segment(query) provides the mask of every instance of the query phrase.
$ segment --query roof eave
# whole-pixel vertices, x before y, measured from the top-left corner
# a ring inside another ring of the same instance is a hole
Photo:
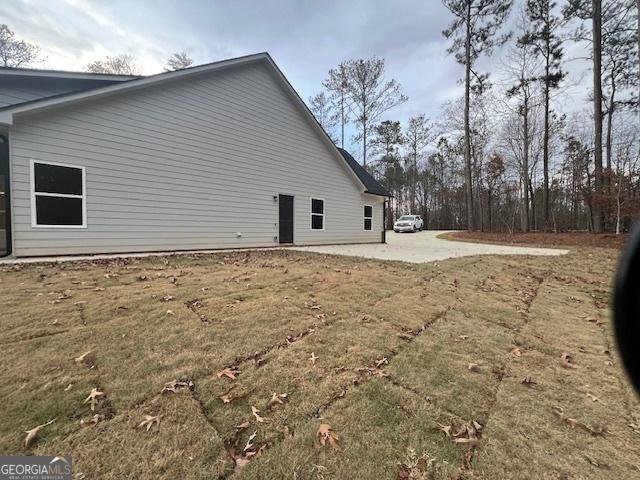
[[[389,193],[382,193],[372,192],[368,190],[365,190],[364,193],[381,197],[390,198],[395,198],[395,196]]]

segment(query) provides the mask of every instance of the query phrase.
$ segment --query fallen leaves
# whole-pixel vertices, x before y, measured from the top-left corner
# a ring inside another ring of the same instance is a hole
[[[188,388],[189,390],[193,390],[194,386],[192,381],[185,382],[181,381],[174,380],[170,382],[167,382],[163,388],[162,387],[161,393],[176,393],[180,389],[184,388]]]
[[[594,436],[601,436],[605,435],[608,431],[608,429],[605,425],[597,424],[591,426],[586,424],[566,415],[561,407],[555,405],[552,409],[553,413],[564,423],[568,425],[572,428],[579,427]]]
[[[26,435],[24,443],[25,447],[27,447],[34,441],[38,434],[41,429],[47,426],[52,424],[56,419],[55,418],[43,424],[37,426],[30,430],[25,431]]]
[[[246,452],[254,447],[253,443],[252,443],[255,438],[257,435],[257,431],[256,429],[252,435],[251,434],[243,450],[243,452]]]
[[[146,427],[147,432],[155,425],[157,425],[159,429],[160,422],[162,415],[153,416],[144,414],[144,419],[138,426],[138,428]]]
[[[576,365],[572,363],[573,358],[572,357],[568,352],[563,352],[561,356],[562,366],[567,369],[576,369],[577,367]]]
[[[227,367],[220,371],[216,374],[218,378],[227,377],[231,379],[235,379],[236,377],[240,372],[240,370],[236,368],[232,367]]]
[[[86,403],[90,403],[90,407],[92,411],[95,411],[95,408],[101,398],[105,396],[104,392],[99,391],[97,388],[93,388],[88,396],[84,401],[83,403],[86,404]]]
[[[468,363],[468,370],[475,373],[480,373],[481,371],[480,365],[476,363]]]
[[[328,445],[335,449],[340,449],[339,443],[339,438],[332,429],[332,427],[328,424],[324,423],[319,426],[316,434],[319,439],[321,445],[324,446]]]
[[[88,366],[92,366],[91,358],[90,356],[92,353],[92,351],[88,351],[75,358],[74,359],[75,363],[80,364],[84,364]]]
[[[274,392],[273,391],[271,399],[268,401],[267,405],[267,409],[272,409],[275,405],[280,404],[284,404],[283,398],[284,399],[289,395],[286,393],[278,394]]]
[[[475,445],[478,443],[482,433],[483,427],[479,422],[472,420],[473,421],[457,426],[453,424],[447,425],[438,425],[440,431],[444,432],[446,437],[451,439],[453,443],[460,444],[468,444]]]
[[[387,365],[389,364],[388,359],[387,357],[382,357],[382,358],[376,361],[376,367],[379,368],[383,365]]]
[[[252,413],[258,423],[263,423],[267,421],[267,419],[260,416],[259,414],[260,410],[258,410],[255,406],[251,406]]]

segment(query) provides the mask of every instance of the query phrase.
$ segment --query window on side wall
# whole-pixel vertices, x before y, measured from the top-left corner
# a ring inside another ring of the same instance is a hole
[[[32,227],[71,228],[86,228],[86,182],[85,167],[31,160],[31,199]]]
[[[373,208],[371,205],[364,205],[364,230],[372,230]]]
[[[324,230],[324,199],[311,198],[311,230]]]

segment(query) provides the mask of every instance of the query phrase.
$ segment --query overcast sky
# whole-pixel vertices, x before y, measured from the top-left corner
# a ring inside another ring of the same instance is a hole
[[[150,74],[160,72],[172,52],[185,51],[199,64],[264,51],[268,51],[304,100],[319,90],[328,70],[345,59],[375,55],[386,59],[387,75],[399,80],[410,101],[388,113],[390,118],[404,120],[413,115],[424,113],[436,119],[443,103],[460,95],[461,88],[457,81],[463,71],[446,52],[447,43],[441,33],[450,21],[451,15],[438,0],[380,1],[376,0],[338,1],[275,0],[271,1],[155,0],[1,0],[0,5],[0,22],[9,24],[18,37],[39,45],[47,59],[37,67],[73,70],[82,70],[90,61],[119,53],[129,53],[136,57],[142,74]],[[574,61],[569,64],[574,86],[562,102],[574,106],[586,106],[590,79],[584,62]],[[496,74],[499,68],[501,52],[497,52],[491,60],[483,60],[481,67]],[[581,47],[572,45],[568,57],[584,55]]]

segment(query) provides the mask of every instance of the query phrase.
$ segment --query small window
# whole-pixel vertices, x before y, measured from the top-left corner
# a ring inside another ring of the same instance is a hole
[[[364,230],[372,230],[372,226],[373,210],[372,206],[368,205],[364,205]]]
[[[55,227],[82,228],[86,227],[85,168],[68,165],[31,161],[32,209],[32,227]]]
[[[324,200],[312,198],[311,201],[311,230],[324,230]]]

